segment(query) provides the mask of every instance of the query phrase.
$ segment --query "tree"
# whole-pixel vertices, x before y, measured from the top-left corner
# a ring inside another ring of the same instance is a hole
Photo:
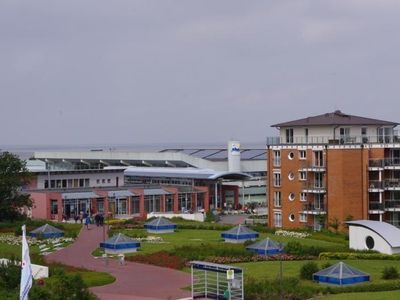
[[[0,154],[0,221],[8,220],[13,221],[23,215],[23,208],[29,208],[32,206],[32,202],[30,198],[30,195],[22,192],[22,188],[27,184],[28,184],[31,176],[30,172],[27,170],[25,162],[21,160],[15,155],[8,152],[4,152]]]
[[[331,218],[329,223],[328,225],[335,230],[335,233],[338,233],[339,228],[341,224],[337,217],[332,217],[334,218]]]

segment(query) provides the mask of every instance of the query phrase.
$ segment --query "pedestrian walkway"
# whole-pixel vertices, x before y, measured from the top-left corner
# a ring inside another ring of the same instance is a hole
[[[91,291],[103,300],[173,300],[190,296],[190,292],[180,289],[189,286],[191,283],[190,274],[166,268],[149,265],[130,262],[127,261],[123,266],[119,265],[118,260],[110,258],[107,266],[102,258],[95,258],[91,255],[92,251],[98,247],[100,242],[103,241],[103,228],[92,225],[88,231],[84,226],[79,236],[73,244],[59,251],[50,254],[46,256],[46,260],[50,262],[57,262],[68,265],[101,272],[108,272],[117,279],[114,283],[104,286],[91,288]]]

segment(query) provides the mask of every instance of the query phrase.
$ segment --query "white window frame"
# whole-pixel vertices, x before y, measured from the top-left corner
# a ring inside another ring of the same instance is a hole
[[[281,173],[279,172],[275,172],[277,171],[273,172],[273,186],[276,187],[281,187],[281,180],[282,182]]]
[[[299,159],[302,160],[306,160],[307,158],[307,151],[305,150],[299,150]]]
[[[274,191],[274,199],[273,197],[274,203],[274,207],[281,207],[282,202],[281,199],[281,192],[279,191]]]
[[[274,212],[274,227],[280,227],[278,228],[282,227],[282,213],[280,212]]]
[[[281,151],[279,150],[273,150],[273,166],[276,167],[280,167],[281,165]]]
[[[300,192],[300,201],[304,202],[307,201],[307,193],[304,192]]]
[[[306,223],[307,221],[307,214],[301,213],[299,213],[299,222]]]
[[[307,172],[305,171],[299,171],[299,181],[306,181],[307,179]]]

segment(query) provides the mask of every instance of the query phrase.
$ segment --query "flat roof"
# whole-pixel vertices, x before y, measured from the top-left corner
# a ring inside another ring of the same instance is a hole
[[[160,168],[138,167],[128,167],[124,172],[125,176],[153,177],[183,178],[194,179],[204,179],[208,180],[225,179],[239,180],[243,179],[248,179],[253,177],[245,173],[239,172],[218,172],[211,169],[184,168]]]

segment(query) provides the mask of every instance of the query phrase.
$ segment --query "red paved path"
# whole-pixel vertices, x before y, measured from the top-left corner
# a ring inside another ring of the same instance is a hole
[[[165,268],[130,262],[126,262],[125,266],[120,266],[116,260],[110,259],[107,267],[101,258],[94,258],[91,253],[99,244],[103,239],[103,229],[92,225],[90,229],[83,228],[78,238],[75,243],[66,248],[50,254],[46,256],[46,260],[102,272],[108,272],[117,279],[114,283],[104,286],[91,288],[91,291],[95,293],[100,299],[107,300],[157,300],[164,299],[173,300],[190,296],[189,292],[180,290],[181,288],[190,285],[190,275],[185,273]]]

